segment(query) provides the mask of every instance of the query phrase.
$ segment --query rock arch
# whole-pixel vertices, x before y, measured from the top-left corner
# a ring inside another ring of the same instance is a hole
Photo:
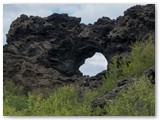
[[[22,15],[14,21],[12,23],[9,31],[7,35],[7,44],[3,46],[3,75],[4,81],[11,80],[20,83],[26,87],[26,88],[33,89],[37,88],[41,89],[46,88],[46,89],[54,87],[56,84],[71,83],[77,82],[79,80],[85,80],[78,68],[84,63],[86,58],[93,56],[95,52],[100,52],[106,57],[109,63],[111,57],[116,54],[121,55],[128,54],[130,51],[129,45],[137,39],[146,40],[148,34],[152,35],[153,39],[155,34],[155,5],[145,5],[143,6],[135,6],[125,11],[123,16],[118,17],[115,21],[107,17],[103,17],[99,19],[93,24],[86,25],[80,22],[82,18],[71,17],[66,14],[53,14],[49,16],[44,18],[33,16]],[[102,80],[99,73],[98,77],[90,78],[98,81]]]

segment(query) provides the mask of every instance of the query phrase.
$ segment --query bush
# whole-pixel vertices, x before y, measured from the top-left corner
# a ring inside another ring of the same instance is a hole
[[[155,46],[151,38],[148,39],[150,40],[143,42],[145,41],[139,41],[137,40],[131,47],[132,50],[131,53],[129,60],[130,61],[132,61],[128,64],[126,64],[126,59],[128,59],[124,57],[123,59],[122,70],[123,76],[132,76],[137,77],[141,76],[143,72],[147,69],[151,67],[155,64]]]
[[[21,112],[17,112],[15,108],[7,105],[5,104],[3,104],[3,115],[6,116],[21,116],[22,115]]]
[[[4,93],[7,91],[9,93],[6,93],[8,97],[8,94],[17,95],[24,95],[25,94],[24,87],[22,85],[13,83],[13,81],[9,80],[11,81],[4,81],[4,83],[3,87]],[[5,97],[5,93],[4,95]]]
[[[109,65],[109,72],[105,77],[103,81],[102,86],[100,89],[102,92],[110,90],[116,87],[117,87],[117,81],[121,79],[128,78],[128,77],[133,78],[139,79],[141,80],[137,81],[129,86],[128,90],[122,90],[119,95],[115,100],[110,100],[110,101],[107,106],[106,105],[103,111],[107,112],[107,115],[115,116],[116,115],[126,116],[137,115],[155,115],[155,91],[154,86],[152,86],[147,78],[143,77],[144,71],[156,64],[155,63],[155,46],[151,38],[146,42],[142,41],[137,41],[131,45],[131,54],[128,56],[123,56],[119,62],[120,62],[119,67],[117,63],[118,59],[119,60],[118,56],[113,57],[112,61]]]
[[[88,116],[92,114],[92,110],[90,104],[92,100],[97,94],[97,92],[88,90],[83,93],[83,98],[79,98],[78,92],[79,93],[77,88],[73,86],[62,86],[64,87],[57,88],[54,93],[51,93],[46,99],[43,94],[28,93],[28,96],[25,96],[9,95],[9,93],[7,97],[4,97],[4,114],[7,115],[16,115],[35,116],[81,116],[79,115]],[[9,108],[11,108],[10,110],[9,112]]]
[[[110,90],[116,87],[117,85],[117,81],[121,79],[123,79],[127,77],[141,77],[145,70],[146,70],[151,67],[155,64],[155,46],[153,42],[151,37],[150,36],[149,40],[145,41],[146,42],[137,40],[136,42],[131,45],[131,52],[129,56],[121,56],[121,61],[118,56],[119,55],[114,56],[111,60],[111,62],[109,65],[109,73],[107,73],[103,80],[102,86],[100,89],[100,91],[105,91]],[[121,63],[119,64],[117,64],[117,61]]]
[[[154,85],[151,85],[148,79],[144,77],[143,77],[138,81],[137,81],[133,84],[130,85],[126,91],[126,89],[122,90],[118,97],[114,100],[113,100],[107,104],[109,105],[105,107],[106,110],[108,115],[115,116],[151,116],[155,115],[155,89]]]
[[[103,82],[101,88],[98,90],[103,93],[104,91],[108,91],[116,87],[117,85],[117,80],[121,79],[120,78],[119,72],[119,68],[117,66],[117,61],[118,57],[116,56],[114,56],[111,61],[112,61],[109,65],[109,71],[105,76],[103,79]]]

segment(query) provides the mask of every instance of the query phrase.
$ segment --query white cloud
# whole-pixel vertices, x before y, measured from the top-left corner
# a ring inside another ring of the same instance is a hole
[[[112,18],[110,19],[115,19],[119,16],[124,14],[122,13],[128,8],[134,5],[135,4],[84,4],[86,5],[81,5],[80,8],[80,10],[74,12],[73,15],[80,17],[82,17],[82,23],[87,23],[85,24],[91,23],[95,23],[93,22],[97,21],[97,19],[102,17],[104,16]]]
[[[87,58],[85,61],[85,62],[82,66],[81,65],[79,69],[83,74],[84,75],[94,76],[99,73],[103,71],[103,70],[107,70],[107,67],[108,63],[104,56],[102,55],[104,54],[98,53],[96,52],[91,58]]]

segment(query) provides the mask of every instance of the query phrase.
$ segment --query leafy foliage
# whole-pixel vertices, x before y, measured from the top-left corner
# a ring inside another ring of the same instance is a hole
[[[103,79],[103,82],[101,87],[99,91],[102,92],[113,89],[113,88],[117,86],[117,80],[119,80],[119,73],[118,72],[119,70],[117,66],[117,56],[114,56],[112,59],[112,61],[109,65],[109,71],[105,76]]]
[[[128,77],[134,78],[138,80],[129,86],[127,90],[125,89],[120,92],[118,97],[114,100],[111,100],[105,108],[104,112],[107,112],[107,115],[116,116],[116,115],[127,116],[131,116],[136,115],[134,116],[141,115],[155,115],[155,89],[153,84],[152,86],[148,79],[143,75],[144,71],[151,67],[155,64],[155,46],[151,38],[149,38],[149,40],[145,42],[143,41],[136,41],[131,47],[132,50],[130,56],[125,57],[125,56],[121,58],[120,64],[119,68],[117,62],[119,57],[115,56],[112,60],[112,62],[109,67],[110,67],[110,71],[109,72],[104,80],[102,87],[103,90],[111,90],[111,89],[116,87],[117,86],[116,81]]]
[[[155,64],[155,46],[153,42],[151,36],[146,42],[137,40],[136,42],[131,45],[131,54],[128,56],[123,56],[120,60],[118,55],[114,56],[111,60],[111,62],[109,65],[109,71],[106,75],[103,80],[103,85],[102,83],[101,91],[108,90],[110,90],[116,87],[117,85],[117,81],[121,79],[123,79],[129,77],[141,77],[145,70],[146,70],[151,67]],[[118,63],[119,61],[119,65]]]
[[[95,91],[89,91],[84,92],[84,96],[82,100],[78,100],[81,98],[79,98],[77,88],[73,86],[62,86],[64,87],[57,88],[56,92],[51,93],[48,97],[49,98],[45,98],[44,95],[40,94],[33,93],[29,92],[28,95],[29,96],[25,96],[19,95],[20,96],[14,95],[12,93],[12,95],[5,93],[5,96],[8,96],[6,97],[4,97],[4,115],[16,115],[35,116],[72,116],[83,115],[83,116],[87,115],[87,116],[91,115],[91,108],[90,104],[92,100],[97,94],[97,92]]]
[[[110,102],[106,108],[108,112],[108,115],[115,116],[149,116],[154,116],[155,114],[155,93],[154,95],[155,87],[152,85],[151,85],[148,79],[144,77],[141,77],[139,81],[137,81],[133,84],[128,87],[128,90],[122,90],[119,96],[114,100]]]
[[[128,75],[136,77],[141,76],[144,71],[145,70],[149,68],[150,67],[155,64],[155,46],[153,42],[151,36],[148,41],[144,42],[142,41],[138,41],[138,40],[131,46],[132,50],[129,60],[131,61],[127,66],[126,62],[126,58],[124,56],[123,61],[122,68],[123,68],[122,72],[124,76],[127,76]]]

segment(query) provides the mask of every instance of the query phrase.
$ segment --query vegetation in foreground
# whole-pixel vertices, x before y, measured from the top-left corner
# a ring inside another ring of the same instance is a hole
[[[132,51],[129,57],[123,57],[121,61],[121,65],[117,68],[117,56],[113,57],[112,62],[109,66],[110,70],[108,74],[104,78],[102,86],[96,90],[93,91],[89,90],[84,91],[82,99],[79,98],[78,93],[76,86],[65,86],[58,88],[52,93],[48,95],[44,95],[40,93],[34,93],[28,92],[26,96],[26,94],[23,87],[16,85],[10,81],[4,83],[3,107],[3,111],[5,116],[89,116],[93,115],[95,116],[104,114],[102,115],[111,116],[138,116],[136,115],[143,116],[151,116],[155,115],[155,86],[150,83],[149,79],[144,76],[144,71],[151,67],[155,64],[155,46],[151,39],[145,42],[138,41],[134,43],[131,47]],[[129,85],[127,91],[126,89],[122,89],[117,98],[109,101],[107,105],[104,106],[104,108],[99,108],[95,110],[91,107],[92,100],[100,94],[117,87],[116,81],[127,77],[130,77],[138,80],[133,83]],[[127,61],[131,61],[128,64]]]

